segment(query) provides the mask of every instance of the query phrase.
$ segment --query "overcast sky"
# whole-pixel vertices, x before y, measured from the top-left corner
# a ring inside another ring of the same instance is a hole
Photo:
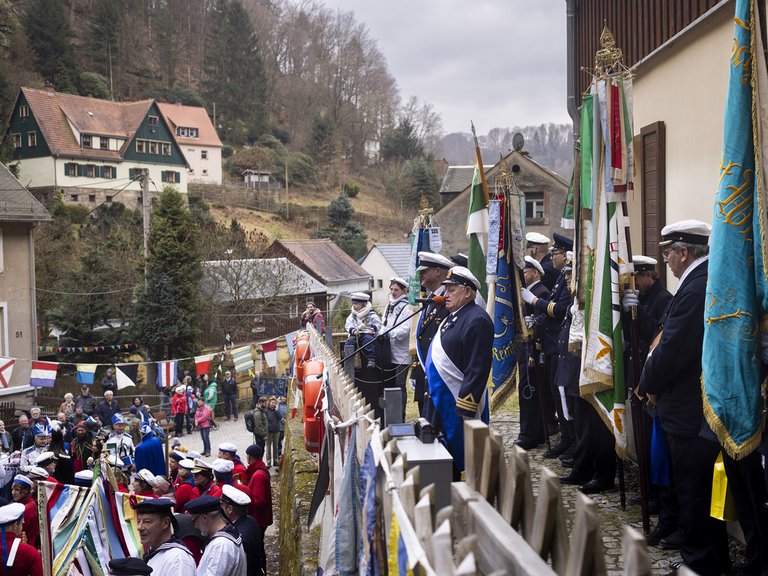
[[[474,121],[479,134],[486,134],[491,128],[533,125],[547,122],[564,123],[569,122],[566,106],[566,7],[565,0],[321,0],[330,8],[354,12],[358,21],[364,22],[386,58],[391,72],[397,81],[404,102],[413,94],[421,100],[430,102],[441,115],[445,133],[470,130],[470,120]]]

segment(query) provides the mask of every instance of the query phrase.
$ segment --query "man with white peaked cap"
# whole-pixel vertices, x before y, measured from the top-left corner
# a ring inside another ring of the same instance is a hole
[[[371,305],[369,295],[362,292],[354,292],[349,295],[352,303],[352,309],[344,324],[349,337],[346,343],[354,345],[355,349],[362,348],[366,368],[376,368],[374,340],[381,330],[382,323],[380,318]]]
[[[21,534],[22,530],[22,522],[25,512],[25,505],[18,503],[12,503],[0,507],[0,534],[2,535],[0,547],[0,554],[3,567],[2,574],[9,576],[42,576],[43,572],[41,553],[31,545],[22,542]]]
[[[541,281],[547,288],[551,292],[559,275],[559,271],[555,269],[552,260],[552,256],[549,250],[550,238],[542,234],[535,232],[528,232],[526,235],[528,254],[540,262],[544,271]]]

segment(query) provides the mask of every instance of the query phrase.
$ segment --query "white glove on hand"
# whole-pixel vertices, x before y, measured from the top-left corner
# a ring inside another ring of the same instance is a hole
[[[409,386],[412,391],[415,391],[415,379],[409,379]]]
[[[760,350],[761,358],[764,363],[768,363],[768,332],[760,332]]]
[[[529,304],[533,304],[532,303],[535,297],[531,291],[526,288],[522,288],[521,290],[521,294],[524,301]]]
[[[637,307],[639,304],[639,300],[637,291],[627,289],[622,300],[622,306],[625,311],[629,311],[633,307]]]
[[[525,323],[527,328],[532,328],[534,324],[534,317],[531,315],[529,315],[524,317]]]

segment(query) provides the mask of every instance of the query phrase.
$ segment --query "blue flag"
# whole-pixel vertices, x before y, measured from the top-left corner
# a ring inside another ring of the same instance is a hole
[[[498,389],[514,376],[516,365],[516,358],[514,346],[516,332],[515,327],[515,305],[517,289],[515,281],[516,267],[510,264],[509,235],[509,227],[504,213],[502,201],[493,200],[490,207],[490,211],[502,210],[502,214],[499,220],[500,226],[500,244],[503,248],[499,251],[497,267],[497,280],[495,288],[495,302],[493,310],[494,330],[492,374],[492,390]]]
[[[752,452],[760,443],[762,410],[760,367],[760,326],[768,310],[765,247],[762,240],[766,229],[760,137],[764,126],[753,126],[753,116],[762,120],[759,106],[760,86],[765,84],[765,64],[757,14],[752,0],[737,0],[734,22],[734,37],[730,60],[730,74],[725,109],[723,154],[714,207],[705,313],[705,328],[702,359],[702,380],[705,417],[726,452],[735,459],[743,458]],[[755,182],[761,185],[755,190]]]

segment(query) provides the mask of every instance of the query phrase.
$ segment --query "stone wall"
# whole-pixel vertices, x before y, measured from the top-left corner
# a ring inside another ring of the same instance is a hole
[[[286,418],[284,455],[280,481],[279,516],[280,574],[292,576],[314,576],[317,570],[320,540],[320,527],[308,531],[307,522],[311,499],[317,478],[318,466],[316,455],[308,453],[304,448],[303,433],[303,425],[298,415],[296,419]],[[292,405],[290,398],[288,405]]]

